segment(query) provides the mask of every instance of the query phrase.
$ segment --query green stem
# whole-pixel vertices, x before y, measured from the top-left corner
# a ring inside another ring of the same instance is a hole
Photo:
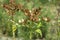
[[[15,32],[13,32],[13,40],[17,40],[15,38]]]
[[[31,31],[30,33],[30,40],[31,38]]]

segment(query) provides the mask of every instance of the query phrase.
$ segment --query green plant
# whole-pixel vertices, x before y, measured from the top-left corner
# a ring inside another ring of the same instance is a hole
[[[35,1],[35,0],[27,2],[27,1],[24,1],[24,0],[19,0],[19,2],[21,3],[21,5],[18,5],[18,3],[16,3],[17,1],[15,3],[17,4],[13,4],[14,6],[11,7],[12,4],[11,5],[8,5],[8,4],[10,4],[9,1],[6,1],[4,4],[6,3],[10,9],[7,10],[7,11],[11,11],[9,13],[6,12],[6,10],[4,11],[5,13],[2,14],[2,12],[0,17],[1,20],[1,16],[3,20],[2,20],[2,25],[5,27],[5,29],[8,29],[8,31],[6,30],[7,31],[7,34],[8,36],[13,36],[13,33],[14,33],[14,35],[15,37],[21,37],[24,38],[24,40],[29,40],[29,39],[32,40],[32,39],[39,39],[40,38],[41,39],[45,38],[46,35],[47,34],[47,29],[48,29],[49,25],[48,25],[48,22],[50,21],[50,18],[53,19],[54,17],[53,15],[50,15],[51,14],[49,5],[47,8],[44,8],[44,7],[40,8],[41,4],[40,3],[44,4],[43,3],[47,3],[48,0],[45,1],[41,0],[42,2],[38,2],[38,0]],[[17,5],[17,8],[16,9],[13,9],[13,7],[15,8],[16,6]],[[3,7],[7,9],[6,7]],[[10,15],[8,14],[11,13]],[[13,32],[14,29],[14,32]],[[41,10],[43,10],[41,11]],[[12,13],[12,12],[14,12]],[[12,15],[12,14],[14,14]],[[2,16],[2,15],[4,15]],[[37,2],[38,2],[38,3]],[[4,24],[4,25],[3,24]],[[14,25],[14,26],[13,25]]]

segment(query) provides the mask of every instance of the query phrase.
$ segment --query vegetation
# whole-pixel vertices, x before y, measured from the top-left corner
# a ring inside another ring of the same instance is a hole
[[[43,39],[48,40],[57,40],[58,39],[59,40],[60,38],[60,27],[59,29],[60,25],[60,17],[59,19],[60,16],[58,16],[59,11],[58,13],[57,8],[59,5],[59,0],[50,0],[52,1],[48,0],[43,1],[45,0],[1,0],[0,3],[0,32],[4,35],[8,36],[9,37],[13,37],[14,39],[15,40],[15,36],[17,38],[23,38],[23,40],[30,40],[41,39],[45,40]]]

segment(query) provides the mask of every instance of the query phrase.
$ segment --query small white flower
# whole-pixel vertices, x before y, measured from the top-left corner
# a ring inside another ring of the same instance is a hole
[[[24,19],[20,19],[22,20],[19,20],[19,24],[20,23],[24,22]]]
[[[44,19],[47,20],[47,18]]]
[[[24,22],[24,19],[20,20],[23,22]]]
[[[39,22],[41,20],[39,17]]]
[[[21,20],[17,21],[20,23],[21,23]]]
[[[31,13],[31,9],[29,12]]]
[[[44,16],[43,20],[46,21],[49,19],[45,17]]]

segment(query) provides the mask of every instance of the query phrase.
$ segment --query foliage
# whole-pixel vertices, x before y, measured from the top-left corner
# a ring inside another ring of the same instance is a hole
[[[37,22],[36,21],[32,21],[28,19],[29,17],[25,15],[25,13],[22,11],[20,9],[19,11],[15,11],[15,14],[13,15],[13,20],[12,20],[12,16],[9,16],[5,9],[0,5],[0,18],[1,20],[0,20],[0,28],[4,30],[2,30],[2,33],[6,34],[7,33],[8,36],[13,36],[13,32],[15,32],[15,36],[20,38],[24,38],[24,40],[32,40],[32,39],[43,39],[43,38],[46,38],[46,40],[50,40],[50,39],[53,40],[52,34],[51,34],[52,32],[49,33],[49,31],[51,31],[52,28],[55,28],[51,26],[53,24],[50,21],[53,20],[56,15],[56,13],[55,12],[51,12],[51,10],[54,11],[51,9],[52,7],[51,7],[51,4],[54,5],[55,4],[55,1],[52,0],[50,2],[48,0],[45,1],[44,0],[31,0],[31,1],[29,1],[28,2],[24,0],[18,0],[16,1],[16,4],[19,4],[19,3],[21,4],[24,5],[25,8],[27,8],[27,9],[32,10],[33,8],[38,8],[38,7],[41,7],[41,10],[39,11],[41,14],[38,17],[39,18],[39,21]],[[9,4],[9,0],[4,0],[2,4],[4,4],[4,3]],[[60,35],[60,32],[58,32],[58,35]],[[24,23],[25,20],[28,20]],[[45,20],[48,19],[48,21]],[[47,36],[47,39],[46,36]],[[52,3],[50,4],[50,3]],[[60,20],[59,21],[60,22]],[[55,9],[55,8],[54,9]],[[32,11],[33,12],[33,11]],[[50,28],[50,29],[49,29]],[[48,29],[49,29],[49,30]],[[5,33],[4,32],[5,32]],[[49,35],[50,34],[50,35]],[[51,36],[50,35],[51,35]],[[51,38],[52,38],[52,39]]]

